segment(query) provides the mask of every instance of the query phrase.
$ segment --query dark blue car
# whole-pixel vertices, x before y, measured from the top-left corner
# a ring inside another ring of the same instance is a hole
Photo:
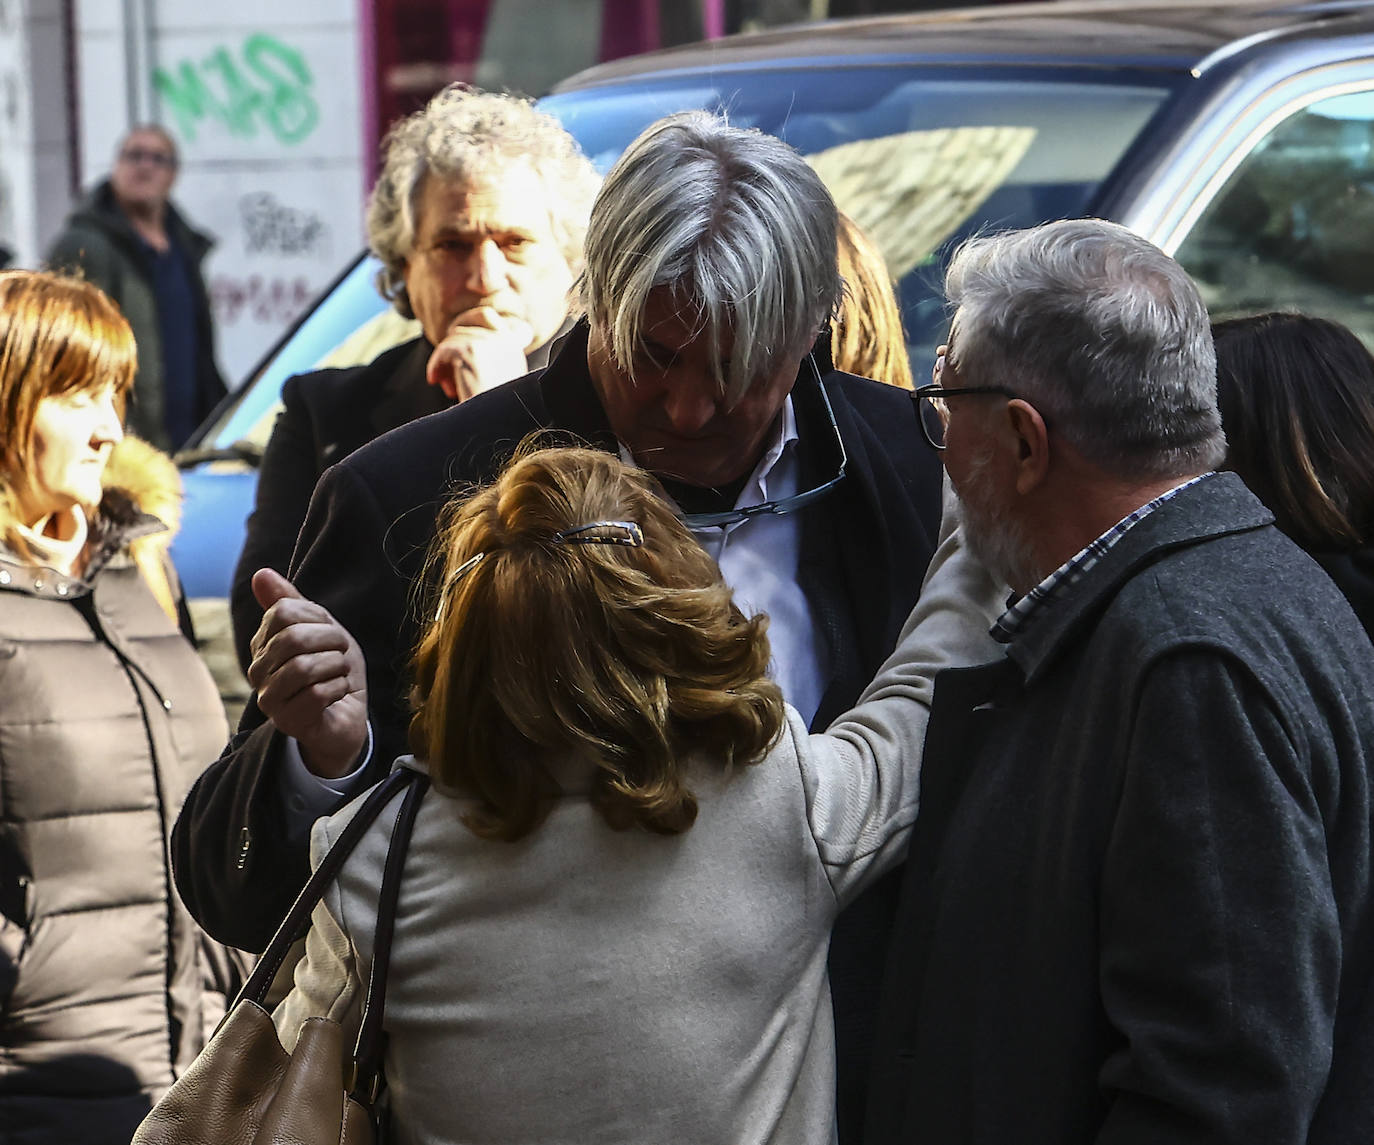
[[[567,80],[544,100],[603,171],[645,125],[668,112],[705,106],[782,137],[811,158],[844,209],[875,237],[898,283],[916,376],[946,328],[939,288],[943,256],[958,239],[978,229],[1020,227],[1053,218],[1088,215],[1118,219],[1177,256],[1196,278],[1215,314],[1290,306],[1325,315],[1374,336],[1374,11],[1368,3],[1157,3],[1106,1],[999,7],[825,23],[735,37],[601,65]],[[225,599],[253,497],[255,462],[270,430],[282,384],[289,375],[313,368],[370,319],[376,320],[343,354],[362,361],[414,330],[379,317],[387,307],[371,286],[375,264],[362,257],[276,348],[182,455],[189,504],[173,553],[205,636],[227,634]]]

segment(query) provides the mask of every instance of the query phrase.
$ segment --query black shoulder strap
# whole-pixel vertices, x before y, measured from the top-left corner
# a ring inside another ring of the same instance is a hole
[[[429,784],[427,777],[415,774],[393,828],[380,889],[371,970],[354,1056],[354,1073],[351,1096],[370,1107],[376,1100],[381,1084],[384,1041],[382,1029],[386,995],[386,986],[400,884],[411,832],[420,802]]]
[[[370,794],[324,857],[295,901],[239,993],[236,1002],[247,999],[261,1006],[293,943],[308,932],[313,910],[359,840],[393,796],[404,788],[422,791],[428,784],[427,778],[409,768],[402,767],[394,770]],[[391,867],[392,857],[389,852],[387,870]]]

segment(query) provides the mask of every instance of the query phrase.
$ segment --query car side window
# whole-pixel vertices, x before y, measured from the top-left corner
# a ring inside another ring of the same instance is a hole
[[[1374,292],[1374,91],[1324,97],[1285,119],[1260,140],[1232,174],[1177,250],[1176,257],[1195,278],[1214,318],[1274,309],[1297,309],[1347,324],[1374,346],[1374,314],[1367,301]]]

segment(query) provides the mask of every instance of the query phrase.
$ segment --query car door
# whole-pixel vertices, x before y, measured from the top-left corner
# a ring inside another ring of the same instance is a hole
[[[1124,221],[1175,256],[1195,278],[1214,317],[1292,308],[1345,323],[1374,346],[1374,195],[1374,36],[1290,42],[1258,55],[1217,84],[1214,97],[1201,105],[1193,132],[1185,132],[1133,207],[1119,213]]]

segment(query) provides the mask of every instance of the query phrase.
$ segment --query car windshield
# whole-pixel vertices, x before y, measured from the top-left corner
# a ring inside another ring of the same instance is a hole
[[[701,107],[726,113],[736,125],[758,128],[787,140],[810,159],[844,210],[874,238],[897,282],[912,362],[925,361],[946,330],[940,285],[943,255],[961,238],[978,230],[1021,227],[1090,211],[1099,188],[1171,91],[1159,74],[1088,69],[950,68],[896,64],[828,65],[741,69],[654,76],[554,94],[540,104],[562,121],[603,173],[647,124],[671,112]],[[245,439],[261,446],[271,429],[281,384],[291,374],[352,359],[334,351],[370,319],[396,342],[415,331],[379,317],[388,307],[371,286],[377,263],[365,257],[256,371],[235,402],[223,411],[202,440],[221,447]],[[369,350],[386,348],[371,329],[361,332]]]
[[[943,255],[961,238],[982,229],[1014,228],[1088,212],[1101,185],[1171,91],[1158,74],[1003,68],[958,69],[894,64],[788,67],[663,76],[555,94],[540,104],[563,122],[603,172],[643,128],[662,115],[697,107],[723,112],[738,126],[754,127],[784,139],[808,157],[840,204],[876,241],[897,281],[912,361],[919,361],[942,339],[946,323],[940,287]]]

